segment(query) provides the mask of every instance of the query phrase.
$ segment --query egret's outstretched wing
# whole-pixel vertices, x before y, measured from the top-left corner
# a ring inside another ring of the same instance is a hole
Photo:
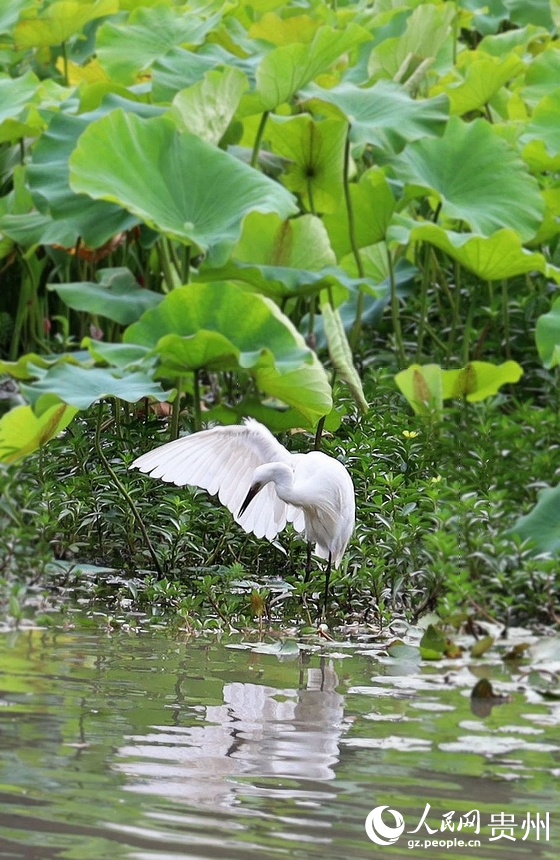
[[[130,466],[154,477],[181,486],[188,484],[205,489],[211,494],[218,494],[219,501],[226,506],[245,531],[272,540],[291,521],[300,532],[303,528],[303,511],[282,501],[277,495],[273,484],[266,485],[239,518],[238,513],[250,487],[253,473],[257,466],[272,462],[290,463],[292,456],[262,424],[248,418],[244,425],[217,427],[177,439],[137,458]]]

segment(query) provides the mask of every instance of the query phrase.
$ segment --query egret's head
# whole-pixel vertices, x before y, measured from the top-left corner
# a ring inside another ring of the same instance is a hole
[[[246,510],[248,506],[264,485],[264,483],[260,481],[255,481],[257,482],[253,482],[239,510],[238,517],[242,516]]]

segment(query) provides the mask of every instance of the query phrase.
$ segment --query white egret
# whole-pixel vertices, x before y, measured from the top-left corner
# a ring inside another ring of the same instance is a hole
[[[217,496],[245,531],[272,541],[289,521],[311,543],[315,543],[315,555],[327,560],[324,603],[326,607],[331,566],[338,567],[354,528],[355,518],[354,488],[351,477],[341,462],[321,452],[291,453],[279,443],[266,427],[253,419],[246,419],[244,425],[220,426],[183,437],[159,447],[135,459],[131,466],[151,476],[181,486],[188,484],[202,488]],[[305,579],[309,578],[309,564]]]

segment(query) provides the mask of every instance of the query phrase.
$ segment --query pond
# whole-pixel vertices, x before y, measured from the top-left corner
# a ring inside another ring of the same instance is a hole
[[[4,633],[0,639],[0,857],[13,860],[53,858],[167,860],[174,858],[299,858],[339,860],[379,857],[557,858],[560,854],[560,701],[541,696],[520,669],[497,657],[475,663],[460,659],[434,663],[416,661],[412,648],[393,658],[374,638],[352,643],[279,641],[263,646],[234,638],[220,641],[118,630],[59,631],[31,629]],[[487,677],[507,701],[473,709],[470,693],[479,677]]]

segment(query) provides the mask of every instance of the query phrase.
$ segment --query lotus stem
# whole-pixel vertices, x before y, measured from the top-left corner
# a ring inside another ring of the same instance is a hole
[[[177,439],[179,434],[179,422],[182,385],[182,377],[178,377],[176,387],[177,393],[172,405],[172,410],[170,432],[170,441]]]
[[[404,367],[406,363],[406,354],[405,350],[399,311],[399,301],[397,293],[393,262],[391,252],[386,243],[387,262],[390,287],[390,294],[391,312],[393,328],[400,366]]]
[[[258,160],[261,143],[269,113],[269,111],[265,111],[261,117],[254,144],[250,162],[250,166],[254,168],[258,168]]]

